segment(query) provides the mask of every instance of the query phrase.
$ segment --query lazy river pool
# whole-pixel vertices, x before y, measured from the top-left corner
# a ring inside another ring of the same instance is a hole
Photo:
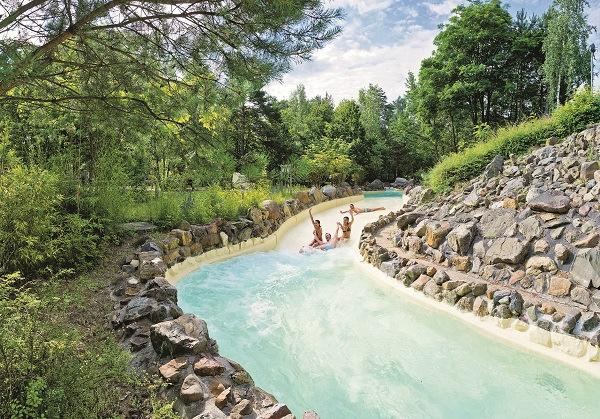
[[[310,222],[294,227],[274,251],[246,255],[203,267],[183,278],[177,285],[181,309],[196,314],[207,321],[211,336],[219,342],[220,353],[241,363],[250,373],[258,386],[272,393],[298,416],[312,408],[324,419],[351,418],[600,418],[600,380],[568,366],[514,347],[480,333],[460,320],[418,303],[383,282],[371,268],[359,262],[356,242],[364,224],[378,217],[377,212],[357,216],[351,243],[344,247],[311,255],[299,255],[297,249],[311,238]],[[368,197],[356,205],[398,207],[401,197],[385,194]],[[315,215],[329,232],[341,216],[336,208]]]

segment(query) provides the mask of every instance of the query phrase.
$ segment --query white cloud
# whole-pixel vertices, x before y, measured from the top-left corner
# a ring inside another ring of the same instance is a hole
[[[388,8],[393,2],[393,0],[330,0],[330,6],[333,7],[347,8],[348,7],[356,9],[360,14],[368,13],[372,11],[381,10]]]
[[[292,72],[284,76],[281,82],[274,82],[267,86],[267,91],[279,98],[287,98],[297,84],[304,84],[309,96],[322,95],[326,92],[332,94],[336,103],[345,98],[356,97],[359,90],[371,83],[375,83],[382,87],[391,101],[405,91],[405,80],[409,71],[417,72],[423,59],[429,56],[433,49],[433,40],[438,30],[414,26],[408,30],[405,38],[389,45],[357,46],[349,46],[344,42],[335,41],[315,53],[313,61],[301,64]]]
[[[450,15],[453,9],[461,3],[461,0],[445,0],[440,3],[426,3],[425,6],[433,13],[437,15],[442,16]]]

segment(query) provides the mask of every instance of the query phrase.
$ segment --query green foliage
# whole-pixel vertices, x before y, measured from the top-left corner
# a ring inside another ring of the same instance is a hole
[[[587,41],[592,28],[587,22],[584,11],[589,2],[585,0],[554,0],[552,5],[547,15],[548,23],[548,31],[543,44],[545,59],[543,66],[544,75],[549,91],[549,98],[548,102],[551,109],[564,102],[564,98],[569,98],[576,87],[583,81],[588,79],[589,71],[589,53],[587,49]]]
[[[259,206],[264,200],[272,199],[280,203],[289,198],[296,188],[278,191],[266,186],[256,187],[247,191],[240,191],[223,188],[219,186],[213,186],[199,191],[187,192],[163,192],[156,198],[150,198],[145,202],[132,204],[124,210],[126,214],[126,219],[133,221],[146,220],[154,223],[162,228],[174,228],[179,226],[183,220],[196,224],[202,224],[211,222],[216,218],[222,218],[230,220],[234,220],[241,216],[245,216],[249,208],[253,206]]]
[[[31,274],[48,276],[73,267],[82,268],[84,264],[97,255],[100,225],[74,214],[65,213],[62,208],[63,198],[60,188],[60,179],[58,175],[35,167],[25,167],[18,165],[0,175],[0,272],[6,273],[20,270],[25,275]]]
[[[311,145],[308,149],[305,158],[309,166],[309,178],[313,184],[318,185],[328,181],[338,184],[346,180],[351,173],[355,166],[349,154],[353,143],[348,143],[342,139],[332,139],[324,136],[319,142]]]
[[[498,154],[505,156],[512,154],[522,154],[528,151],[533,147],[543,144],[546,139],[553,136],[562,137],[585,128],[588,124],[600,121],[600,94],[592,94],[588,91],[583,91],[575,96],[571,101],[556,110],[550,118],[535,119],[518,125],[499,129],[491,137],[488,141],[480,142],[469,148],[459,153],[453,153],[436,165],[426,176],[426,183],[436,192],[446,192],[458,183],[467,181],[479,175],[490,161]]]
[[[81,344],[80,337],[74,332],[48,322],[49,307],[61,307],[58,299],[44,299],[17,285],[23,281],[17,273],[0,277],[0,328],[0,417],[25,418],[72,418],[104,416],[113,412],[120,396],[116,383],[128,383],[131,379],[126,371],[127,355],[110,338],[98,343],[96,347],[89,348]]]

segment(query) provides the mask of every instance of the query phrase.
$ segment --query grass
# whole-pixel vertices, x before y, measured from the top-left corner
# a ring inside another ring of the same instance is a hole
[[[187,221],[193,224],[203,224],[211,222],[216,218],[223,218],[229,220],[234,220],[241,216],[246,215],[249,207],[258,206],[265,200],[270,199],[280,203],[292,197],[295,193],[306,188],[305,187],[295,186],[289,188],[279,189],[255,188],[247,191],[231,190],[214,187],[192,192],[174,192],[170,191],[161,193],[158,198],[151,196],[144,202],[131,204],[124,212],[125,221],[146,221],[151,222],[163,228],[171,228],[179,226],[183,220]]]
[[[432,168],[425,176],[425,183],[437,193],[444,193],[449,191],[456,185],[469,180],[481,174],[489,162],[498,154],[506,157],[510,154],[521,155],[544,143],[547,138],[552,137],[562,138],[568,135],[582,130],[591,123],[600,122],[600,94],[592,94],[588,92],[580,92],[571,101],[557,109],[551,116],[535,119],[516,125],[498,129],[489,140],[478,143],[460,152],[449,155]]]

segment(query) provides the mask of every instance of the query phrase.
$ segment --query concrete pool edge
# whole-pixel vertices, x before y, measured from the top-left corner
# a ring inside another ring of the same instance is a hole
[[[555,360],[600,379],[600,348],[594,346],[587,342],[568,335],[547,331],[537,326],[528,324],[520,320],[512,318],[502,319],[491,316],[479,317],[472,313],[461,311],[455,307],[435,300],[416,290],[406,287],[377,268],[362,260],[358,254],[360,265],[370,273],[377,280],[393,288],[409,298],[412,302],[450,315],[464,322],[474,330],[512,345],[529,352]],[[569,353],[580,354],[580,357]]]
[[[277,245],[280,237],[282,237],[293,227],[307,220],[309,216],[309,210],[313,210],[314,215],[338,206],[360,201],[365,198],[363,194],[346,197],[330,200],[317,204],[298,213],[286,219],[275,232],[264,238],[253,238],[234,245],[227,245],[203,253],[197,256],[191,256],[179,263],[172,265],[165,273],[165,279],[170,283],[174,285],[183,277],[205,265],[221,262],[234,257],[250,253],[273,250]]]
[[[412,299],[429,307],[446,312],[463,320],[476,330],[513,344],[525,350],[548,357],[573,367],[600,379],[600,347],[579,336],[545,329],[530,321],[526,316],[514,316],[503,318],[493,315],[490,308],[481,315],[474,306],[466,309],[460,306],[460,297],[453,301],[445,301],[444,294],[433,296],[423,282],[415,288],[419,281],[413,280],[403,284],[405,280],[388,271],[389,265],[384,268],[383,264],[392,264],[404,259],[409,262],[406,266],[412,265],[437,266],[433,263],[428,265],[426,260],[405,254],[382,236],[385,230],[393,224],[402,215],[415,210],[411,204],[397,212],[381,217],[376,221],[364,227],[357,255],[360,265],[375,271],[383,282],[396,288]],[[457,273],[448,267],[442,267],[446,274],[450,274],[450,281],[473,286],[475,282],[470,283],[469,279],[453,277]],[[489,284],[494,292],[504,289],[500,284]],[[431,281],[431,277],[426,280],[428,286]],[[481,283],[487,283],[478,277]],[[398,275],[403,271],[399,270]]]

